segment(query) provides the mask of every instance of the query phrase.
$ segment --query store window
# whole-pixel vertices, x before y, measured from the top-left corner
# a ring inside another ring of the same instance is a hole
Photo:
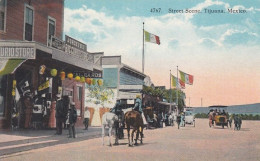
[[[48,17],[48,46],[50,46],[51,40],[51,36],[55,36],[56,21],[54,18],[50,17]]]
[[[34,12],[32,7],[26,5],[25,8],[25,26],[24,35],[24,39],[28,41],[32,41],[33,39],[33,25],[34,21],[33,23]]]
[[[6,85],[7,87],[6,82],[6,76],[0,76],[0,117],[3,117],[4,115],[4,110],[6,94]]]
[[[6,0],[0,0],[0,31],[5,31],[5,27],[6,15]]]

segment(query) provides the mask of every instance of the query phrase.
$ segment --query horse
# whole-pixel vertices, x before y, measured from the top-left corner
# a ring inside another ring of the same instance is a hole
[[[115,143],[117,146],[118,142],[117,128],[116,130],[119,119],[117,115],[111,112],[107,112],[103,114],[102,119],[102,144],[104,145],[105,128],[106,127],[110,128],[109,129],[109,146],[112,146],[111,139],[112,134],[112,130],[114,129],[116,134],[115,136],[116,140],[115,138]]]
[[[142,117],[140,113],[134,110],[133,110],[131,111],[126,112],[125,117],[125,122],[127,127],[128,137],[128,144],[129,146],[133,146],[133,142],[134,132],[137,131],[136,135],[135,144],[136,145],[137,145],[137,141],[140,133],[141,140],[140,138],[141,145],[143,143],[142,141],[143,135],[143,131],[144,125]],[[134,128],[133,129],[131,135],[131,141],[130,138],[130,127]]]

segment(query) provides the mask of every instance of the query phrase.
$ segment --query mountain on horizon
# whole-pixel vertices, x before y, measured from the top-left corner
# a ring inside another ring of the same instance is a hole
[[[228,113],[245,114],[260,114],[260,103],[256,103],[255,104],[251,104],[239,105],[235,105],[229,106],[227,107],[227,111]],[[194,113],[208,113],[209,111],[207,107],[193,107],[194,109]]]

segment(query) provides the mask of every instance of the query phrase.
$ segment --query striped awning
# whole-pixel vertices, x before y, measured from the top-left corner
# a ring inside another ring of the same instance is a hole
[[[1,59],[0,62],[0,76],[3,75],[14,73],[17,68],[24,62],[27,60],[24,59]]]

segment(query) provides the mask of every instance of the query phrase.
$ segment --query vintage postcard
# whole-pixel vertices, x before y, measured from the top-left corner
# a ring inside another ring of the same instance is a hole
[[[254,161],[260,160],[260,92],[260,45],[260,0],[254,0],[134,0],[6,0],[0,0],[0,161],[67,160],[125,160],[210,161],[231,160]]]

